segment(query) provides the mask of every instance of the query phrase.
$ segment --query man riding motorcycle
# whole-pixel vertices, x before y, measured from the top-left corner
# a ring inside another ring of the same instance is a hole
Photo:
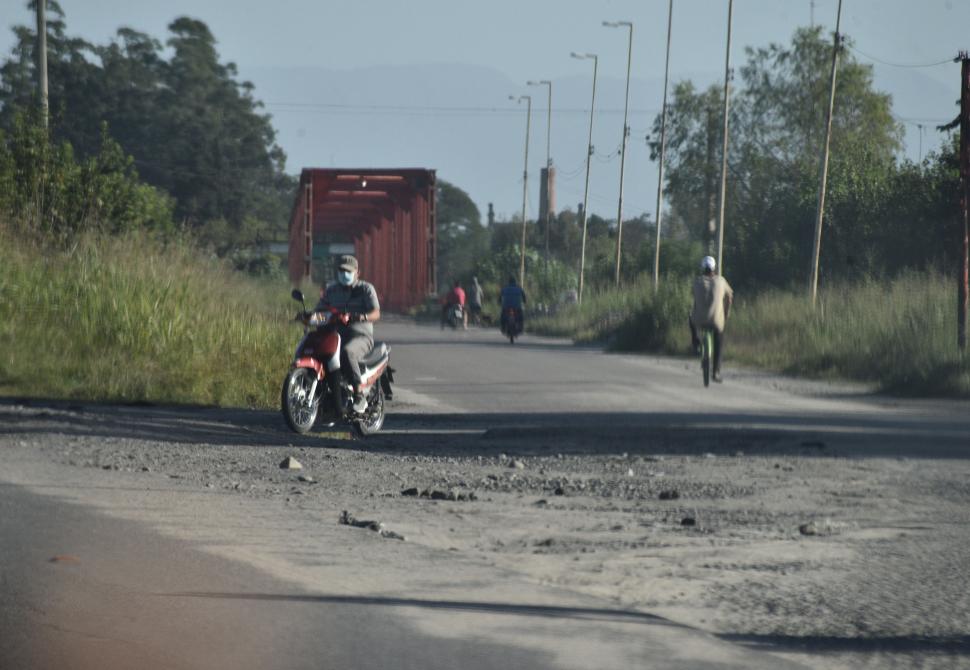
[[[507,285],[503,287],[500,294],[501,312],[501,330],[506,333],[509,309],[513,311],[518,327],[518,331],[522,333],[524,324],[523,305],[526,301],[526,297],[522,288],[518,286],[515,278],[510,275]]]
[[[340,367],[350,374],[353,391],[353,411],[362,414],[367,408],[367,401],[361,390],[360,362],[374,347],[373,323],[379,320],[381,315],[377,294],[374,285],[359,279],[358,259],[348,254],[339,258],[336,281],[328,284],[321,294],[321,298],[314,311],[324,311],[333,307],[347,315],[347,319],[338,329],[341,339],[341,347],[348,364],[348,368]],[[327,377],[338,407],[343,407],[343,387],[341,383],[341,370]]]
[[[465,292],[462,288],[459,281],[456,279],[451,289],[443,300],[441,316],[441,328],[444,329],[449,317],[450,312],[457,304],[461,309],[463,327],[467,330],[467,311],[465,310],[466,296]]]

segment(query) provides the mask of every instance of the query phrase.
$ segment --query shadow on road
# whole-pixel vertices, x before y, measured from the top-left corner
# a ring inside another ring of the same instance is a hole
[[[462,457],[506,453],[523,455],[568,454],[675,454],[762,455],[766,456],[968,458],[967,423],[956,420],[931,420],[922,415],[874,413],[822,416],[770,413],[556,412],[534,413],[469,413],[432,414],[391,411],[381,435],[356,440],[348,432],[320,432],[303,436],[289,431],[278,411],[184,407],[139,407],[31,401],[0,401],[0,435],[52,434],[207,445],[277,447],[338,447],[370,451]]]
[[[927,653],[958,656],[970,656],[970,636],[965,635],[947,636],[886,636],[864,637],[765,635],[732,634],[718,635],[722,639],[748,647],[769,651],[803,651],[807,653],[833,653],[837,652],[882,653],[898,654],[903,653]]]
[[[626,623],[638,623],[670,626],[680,628],[686,627],[656,615],[629,610],[488,602],[431,600],[404,598],[299,594],[236,593],[189,592],[187,593],[157,594],[164,597],[216,599],[346,605],[380,606],[385,607],[412,607],[428,609],[552,618],[561,618]]]
[[[252,601],[257,602],[278,602],[385,607],[410,607],[426,609],[536,617],[669,626],[679,628],[691,628],[656,615],[632,610],[467,601],[431,600],[407,598],[302,594],[191,592],[180,593],[156,594],[162,597]],[[714,637],[760,651],[802,651],[806,653],[928,653],[970,657],[970,636],[885,636],[863,637],[766,635],[738,634],[713,634]]]

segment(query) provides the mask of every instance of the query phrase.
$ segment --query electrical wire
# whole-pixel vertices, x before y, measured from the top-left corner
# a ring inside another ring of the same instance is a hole
[[[447,114],[452,115],[475,114],[521,114],[522,110],[518,107],[476,106],[438,106],[359,104],[288,102],[265,102],[263,106],[275,108],[280,112],[296,112],[326,114],[361,114],[428,115]],[[553,108],[553,114],[588,114],[590,110],[582,108]],[[623,109],[597,109],[596,114],[623,114]],[[647,114],[659,112],[659,110],[647,109],[630,110],[631,114]],[[538,114],[549,111],[546,109],[533,108],[533,112]]]
[[[878,57],[869,54],[852,45],[848,45],[849,49],[870,60],[888,66],[900,68],[923,68],[934,67],[954,62],[953,58],[948,58],[944,60],[926,63],[903,63],[887,61]]]

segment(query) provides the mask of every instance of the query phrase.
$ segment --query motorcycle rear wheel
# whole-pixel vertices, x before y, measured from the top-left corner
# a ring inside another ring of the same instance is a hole
[[[284,381],[281,392],[281,410],[288,426],[294,431],[300,434],[306,434],[313,428],[319,409],[319,397],[306,400],[316,374],[308,368],[296,368],[288,373]]]

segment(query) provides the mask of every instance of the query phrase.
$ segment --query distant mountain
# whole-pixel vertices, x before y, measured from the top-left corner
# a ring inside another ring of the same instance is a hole
[[[534,217],[538,207],[538,175],[546,160],[546,87],[525,87],[491,68],[467,65],[437,64],[420,66],[374,67],[348,71],[314,67],[241,67],[241,75],[255,84],[257,94],[273,117],[279,142],[288,154],[287,170],[294,173],[307,166],[348,167],[374,166],[435,168],[441,177],[468,191],[484,214],[490,201],[501,216],[520,212],[526,109],[507,96],[532,94],[533,102],[529,164],[529,213]],[[560,174],[557,193],[559,208],[575,208],[582,196],[591,76],[571,77],[553,82],[552,158]],[[616,153],[621,137],[624,80],[599,74],[594,139],[597,154],[592,167],[590,203],[593,211],[615,218],[619,163]],[[656,166],[650,162],[644,138],[662,102],[662,81],[631,81],[631,140],[628,146],[625,213],[653,212],[656,185]]]
[[[420,167],[437,169],[438,175],[467,191],[484,214],[491,201],[500,219],[520,213],[526,107],[508,99],[509,95],[531,94],[533,101],[529,163],[529,217],[537,214],[539,169],[546,163],[546,87],[527,87],[488,67],[456,64],[431,64],[418,66],[390,66],[340,70],[317,67],[241,67],[241,75],[255,83],[256,96],[264,102],[278,132],[278,141],[288,154],[287,169],[294,174],[304,167]],[[557,209],[575,208],[582,198],[592,67],[589,76],[572,76],[554,81],[551,154],[558,171]],[[923,154],[940,144],[935,122],[955,116],[958,80],[949,86],[919,70],[875,66],[876,88],[892,93],[896,116],[906,119],[906,157],[916,160],[919,149],[918,123],[924,123]],[[609,219],[616,217],[624,80],[601,72],[598,80],[590,200],[591,210]],[[649,160],[645,137],[662,103],[662,79],[636,80],[631,81],[631,134],[627,157],[624,215],[655,212],[657,165]],[[720,72],[700,72],[677,76],[701,87],[720,80]]]

